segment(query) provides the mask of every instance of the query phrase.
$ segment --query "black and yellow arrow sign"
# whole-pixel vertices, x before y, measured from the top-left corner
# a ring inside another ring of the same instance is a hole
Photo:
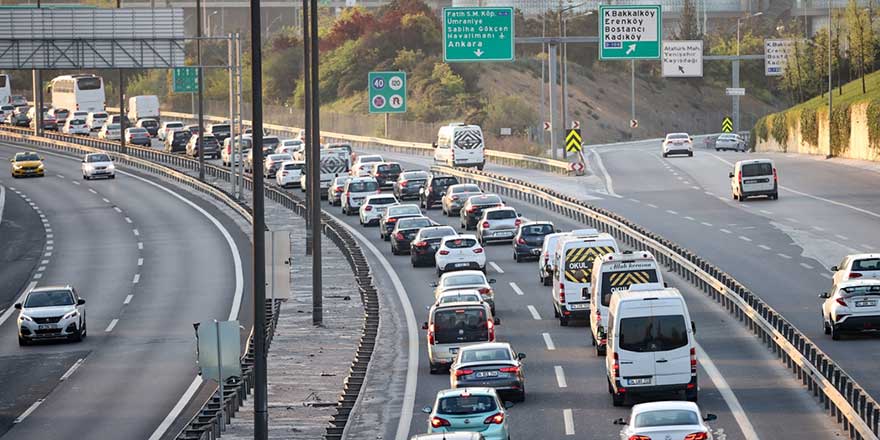
[[[729,116],[725,116],[722,121],[721,128],[724,133],[729,133],[733,131],[733,121]]]
[[[567,152],[576,153],[582,151],[582,140],[580,132],[580,129],[571,129],[567,131],[565,146]]]

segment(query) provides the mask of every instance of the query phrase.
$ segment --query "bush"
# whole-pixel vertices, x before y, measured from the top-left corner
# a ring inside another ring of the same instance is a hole
[[[806,108],[801,111],[800,116],[800,132],[803,140],[808,144],[814,147],[818,146],[818,127],[816,110],[811,108]]]
[[[870,146],[875,149],[880,149],[880,100],[873,100],[868,104],[867,111],[867,121]]]
[[[761,118],[757,121],[753,130],[755,131],[753,138],[758,139],[764,141],[768,140],[768,118],[770,117],[769,115]]]
[[[831,124],[832,143],[830,147],[830,155],[837,156],[847,151],[849,145],[851,125],[850,124],[850,109],[849,105],[833,106],[831,117]]]
[[[538,116],[533,107],[520,96],[511,95],[499,98],[487,106],[487,115],[484,128],[495,134],[499,133],[501,128],[511,128],[516,136],[524,136],[529,128],[537,120]]]
[[[787,131],[786,117],[785,113],[777,113],[772,116],[772,125],[771,132],[773,139],[783,147],[783,151],[787,151],[788,129]]]

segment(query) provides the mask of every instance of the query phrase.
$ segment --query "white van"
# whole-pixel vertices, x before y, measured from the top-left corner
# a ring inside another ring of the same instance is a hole
[[[130,121],[135,122],[146,118],[150,118],[159,121],[160,117],[159,100],[156,95],[143,95],[130,97],[128,103],[128,111],[127,116]]]
[[[345,183],[342,195],[340,196],[342,209],[342,212],[347,215],[353,215],[357,213],[367,197],[374,195],[380,194],[380,186],[374,178],[370,177],[357,177],[352,179]]]
[[[554,255],[554,267],[552,293],[552,299],[555,317],[559,319],[561,326],[567,326],[570,319],[586,319],[589,313],[590,299],[591,275],[594,259],[610,253],[619,252],[618,246],[614,238],[606,233],[599,233],[594,229],[572,231],[569,235],[559,239]]]
[[[778,199],[778,179],[777,170],[771,159],[754,159],[738,161],[735,165],[733,172],[729,173],[733,200],[745,201],[748,197],[759,196],[766,196],[774,200]]]
[[[594,260],[592,272],[590,303],[590,313],[591,341],[596,350],[597,356],[604,356],[606,349],[606,322],[608,318],[608,310],[613,294],[628,290],[633,284],[657,283],[664,284],[662,274],[656,260],[652,254],[646,251],[633,252],[628,250],[623,252],[608,254]]]
[[[434,163],[443,163],[451,167],[475,167],[482,171],[485,164],[484,148],[485,149],[483,134],[480,125],[466,125],[462,123],[454,123],[440,128],[438,132],[438,140],[432,145],[435,149],[434,158]]]
[[[331,149],[321,148],[320,153],[319,176],[320,186],[319,190],[322,198],[327,197],[327,191],[335,178],[349,173],[349,159],[346,152],[341,149]],[[308,178],[306,169],[301,176],[300,186],[303,192],[306,192]]]
[[[544,237],[544,240],[542,245],[541,254],[538,259],[538,265],[539,279],[542,285],[546,286],[550,286],[552,282],[552,276],[555,263],[553,257],[557,243],[560,238],[569,234],[568,232],[560,232],[556,233],[552,233]]]
[[[607,376],[613,405],[622,407],[628,395],[684,393],[686,400],[696,402],[698,397],[697,366],[695,336],[696,329],[691,319],[684,299],[678,290],[673,288],[664,288],[660,283],[632,285],[630,289],[612,296],[609,310],[608,347],[605,358]]]

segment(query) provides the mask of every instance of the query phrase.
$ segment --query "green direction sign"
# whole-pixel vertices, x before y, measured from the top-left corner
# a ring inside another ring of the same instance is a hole
[[[406,112],[406,72],[369,72],[369,83],[370,113],[402,113]]]
[[[660,59],[661,55],[662,29],[661,5],[625,5],[619,6],[599,5],[599,16],[600,59]]]
[[[514,61],[514,18],[513,7],[457,7],[443,9],[444,19],[443,28],[444,62],[509,61]]]
[[[197,67],[178,67],[173,69],[173,93],[198,93],[198,71]]]

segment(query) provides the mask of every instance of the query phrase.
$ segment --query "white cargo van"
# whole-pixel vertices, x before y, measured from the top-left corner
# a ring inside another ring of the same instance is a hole
[[[442,163],[452,167],[475,167],[481,171],[485,164],[484,139],[481,127],[477,125],[467,125],[463,123],[454,123],[439,128],[437,141],[432,145],[435,149],[434,158],[434,163]]]
[[[620,251],[614,237],[606,233],[599,233],[594,229],[574,230],[567,236],[561,237],[557,243],[554,255],[554,267],[552,293],[552,301],[555,315],[559,320],[561,326],[567,326],[570,319],[586,319],[589,313],[590,300],[591,274],[593,266],[593,260],[607,254]]]
[[[128,103],[128,119],[134,123],[139,120],[147,118],[155,119],[156,121],[160,121],[159,98],[155,95],[142,95],[130,97]]]
[[[749,197],[760,196],[766,196],[774,200],[778,199],[778,179],[777,170],[773,162],[769,159],[739,160],[734,166],[734,170],[729,175],[733,199],[743,202]]]
[[[320,172],[320,189],[322,198],[327,197],[327,190],[335,178],[349,173],[349,158],[345,150],[336,148],[332,149],[322,148],[320,151],[320,162],[319,166]],[[301,176],[301,188],[303,192],[306,192],[308,178],[306,170]]]
[[[691,319],[684,299],[677,289],[664,287],[657,283],[632,285],[629,290],[612,295],[609,311],[608,344],[605,360],[609,391],[614,406],[622,406],[627,396],[651,394],[683,394],[688,401],[696,402],[698,398],[697,367],[695,336],[696,329]]]
[[[606,322],[608,318],[608,309],[613,294],[628,290],[633,284],[658,283],[663,284],[662,274],[653,255],[645,251],[634,252],[630,251],[608,254],[594,260],[592,274],[590,302],[590,311],[591,343],[596,349],[597,356],[604,356],[606,349]]]

